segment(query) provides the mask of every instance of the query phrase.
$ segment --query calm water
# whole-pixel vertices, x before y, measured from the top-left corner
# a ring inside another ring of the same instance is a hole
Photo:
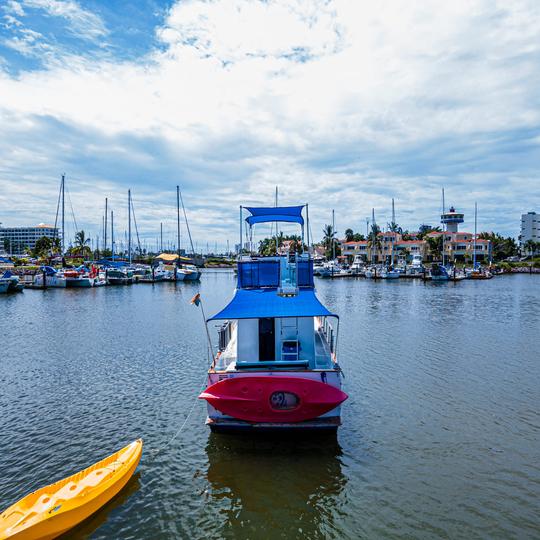
[[[230,297],[234,284],[232,273],[208,273],[199,284],[164,284],[82,290],[27,291],[20,295],[0,297],[2,316],[0,390],[0,508],[6,507],[26,493],[87,466],[138,437],[145,438],[145,454],[135,477],[115,500],[73,532],[68,538],[161,539],[188,538],[540,538],[540,276],[503,276],[484,283],[431,284],[413,281],[379,282],[360,280],[317,281],[320,299],[341,316],[339,356],[346,374],[344,390],[351,396],[344,406],[344,424],[336,437],[319,440],[254,439],[211,434],[204,425],[205,402],[197,402],[182,434],[151,463],[152,451],[163,446],[181,425],[201,386],[207,366],[204,331],[199,310],[188,301],[200,289],[208,315]]]

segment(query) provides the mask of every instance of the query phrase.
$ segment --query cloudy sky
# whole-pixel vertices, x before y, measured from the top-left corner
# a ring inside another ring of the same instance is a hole
[[[310,203],[311,225],[316,238],[335,208],[338,233],[349,227],[362,232],[373,207],[380,225],[390,221],[391,198],[395,197],[397,220],[404,228],[416,229],[421,222],[436,224],[441,208],[441,187],[446,189],[446,202],[466,213],[466,229],[472,229],[474,201],[479,201],[479,228],[517,236],[521,212],[540,209],[540,1],[486,1],[238,0],[137,0],[0,0],[0,222],[7,226],[54,221],[60,173],[65,173],[77,224],[93,235],[100,234],[105,195],[114,209],[118,236],[125,229],[127,188],[132,188],[139,230],[149,239],[155,239],[162,221],[167,238],[174,239],[176,184],[181,186],[198,246],[237,240],[238,205],[272,204],[276,184],[283,204]]]

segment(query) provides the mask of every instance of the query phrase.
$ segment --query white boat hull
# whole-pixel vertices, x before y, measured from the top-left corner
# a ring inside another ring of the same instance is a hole
[[[55,276],[45,276],[45,286],[55,288],[66,288],[67,284],[65,278],[54,275]],[[44,285],[43,274],[36,274],[33,281],[33,285],[37,287],[43,287]]]

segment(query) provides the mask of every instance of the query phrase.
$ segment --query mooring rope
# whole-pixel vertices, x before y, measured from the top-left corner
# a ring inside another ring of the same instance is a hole
[[[168,442],[160,448],[153,450],[153,455],[152,453],[148,460],[148,463],[152,463],[157,457],[161,453],[169,447],[173,442],[180,434],[186,425],[197,404],[198,400],[198,396],[202,391],[205,388],[208,375],[209,374],[205,373],[205,377],[201,386],[199,392],[195,398],[191,407],[187,415],[177,431],[176,431]]]

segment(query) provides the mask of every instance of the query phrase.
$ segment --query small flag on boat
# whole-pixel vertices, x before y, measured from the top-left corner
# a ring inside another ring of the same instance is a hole
[[[197,293],[191,300],[191,304],[193,304],[197,306],[199,306],[201,297],[200,293]]]

